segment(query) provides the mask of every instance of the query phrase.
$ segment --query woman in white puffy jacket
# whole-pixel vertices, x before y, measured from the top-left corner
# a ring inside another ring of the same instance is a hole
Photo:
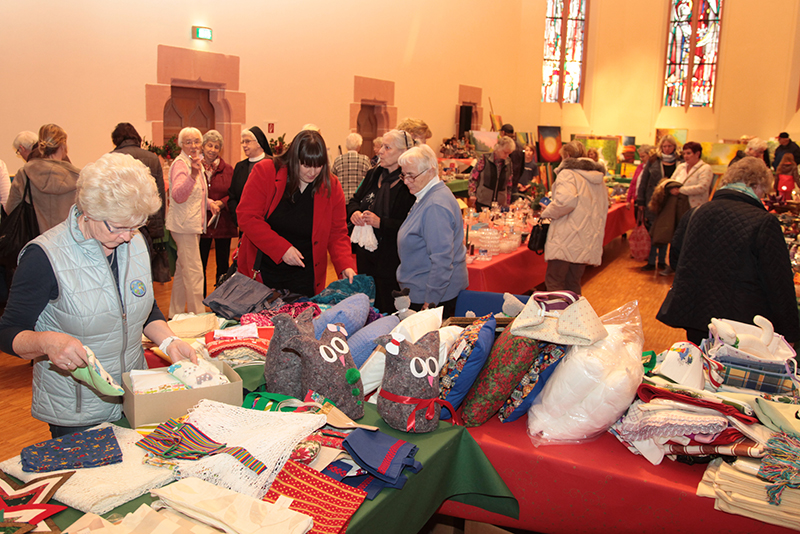
[[[601,165],[586,157],[585,147],[575,140],[563,145],[561,151],[562,163],[556,171],[557,177],[553,188],[552,201],[542,213],[540,217],[552,219],[544,252],[547,265],[545,282],[548,291],[569,290],[581,294],[581,278],[587,265],[600,265],[602,258],[603,239],[608,208],[608,196],[603,180],[604,170]]]

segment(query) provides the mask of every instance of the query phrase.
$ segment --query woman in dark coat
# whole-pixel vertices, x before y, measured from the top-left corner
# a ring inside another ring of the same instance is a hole
[[[206,269],[212,241],[214,242],[216,263],[216,270],[215,283],[228,271],[231,245],[231,239],[238,236],[238,229],[228,209],[229,191],[234,169],[219,156],[223,145],[222,135],[217,130],[209,130],[203,137],[203,165],[208,188],[208,198],[219,208],[218,215],[207,214],[208,225],[206,233],[201,236],[200,243],[200,249],[204,278],[204,297],[207,292]]]
[[[712,200],[688,212],[680,222],[673,239],[671,257],[677,260],[674,283],[657,316],[660,321],[672,327],[686,329],[688,340],[698,344],[707,336],[710,318],[725,318],[751,324],[755,315],[762,315],[772,322],[776,331],[792,343],[800,340],[800,325],[789,256],[777,217],[767,212],[760,200],[769,189],[773,177],[761,159],[746,157],[729,168]]]
[[[656,220],[657,215],[648,208],[657,185],[664,179],[671,177],[680,161],[677,151],[678,143],[674,136],[666,134],[658,142],[657,147],[650,155],[648,163],[640,175],[637,187],[636,204],[639,208],[644,210],[645,224],[647,228],[651,229]],[[644,271],[654,271],[657,266],[661,269],[666,268],[666,258],[667,248],[666,244],[657,245],[653,242],[647,264],[640,269]]]
[[[396,277],[396,270],[400,263],[397,247],[397,235],[399,229],[416,200],[400,177],[401,171],[398,161],[399,156],[414,145],[414,140],[407,132],[400,130],[392,130],[383,135],[379,164],[367,173],[362,183],[347,205],[348,220],[356,226],[371,225],[378,241],[378,248],[371,252],[360,246],[355,246],[358,272],[373,277],[376,285],[375,307],[384,313],[393,313],[395,308],[391,292],[400,289]]]

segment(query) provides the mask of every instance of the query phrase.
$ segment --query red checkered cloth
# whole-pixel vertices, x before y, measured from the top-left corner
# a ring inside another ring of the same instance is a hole
[[[289,460],[277,476],[263,500],[274,504],[281,495],[293,499],[290,509],[313,517],[314,526],[311,533],[330,534],[345,533],[350,520],[366,497],[366,492],[343,484],[305,465]]]

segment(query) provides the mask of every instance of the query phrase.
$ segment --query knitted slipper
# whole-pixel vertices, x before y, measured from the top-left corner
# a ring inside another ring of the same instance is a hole
[[[91,349],[84,345],[87,355],[88,366],[78,367],[71,371],[72,376],[78,380],[88,385],[104,395],[113,396],[123,396],[124,390],[106,370],[102,366]]]

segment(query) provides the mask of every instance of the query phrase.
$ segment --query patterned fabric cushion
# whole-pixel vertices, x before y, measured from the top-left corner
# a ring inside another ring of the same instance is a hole
[[[326,310],[313,320],[315,335],[319,340],[327,324],[335,324],[339,323],[343,324],[348,336],[349,336],[361,329],[365,325],[369,310],[369,297],[363,293],[357,293],[345,299],[339,303]]]
[[[496,318],[489,314],[474,321],[472,325],[465,328],[456,340],[440,373],[440,398],[449,401],[457,411],[483,367],[489,355],[494,339],[496,324]],[[441,419],[449,419],[451,415],[448,409],[443,407],[441,414]]]
[[[539,342],[528,338],[512,335],[508,326],[493,345],[488,360],[479,375],[474,386],[469,392],[464,402],[462,417],[466,426],[478,426],[489,420],[500,408],[528,371],[539,353]]]
[[[500,422],[512,422],[527,412],[529,408],[538,395],[566,352],[567,346],[554,344],[546,342],[539,342],[539,353],[530,367],[501,408],[499,414]]]
[[[356,367],[360,368],[377,346],[374,340],[379,336],[387,334],[400,323],[400,319],[395,315],[389,315],[367,325],[354,333],[350,333],[348,340],[348,344],[355,363]]]

